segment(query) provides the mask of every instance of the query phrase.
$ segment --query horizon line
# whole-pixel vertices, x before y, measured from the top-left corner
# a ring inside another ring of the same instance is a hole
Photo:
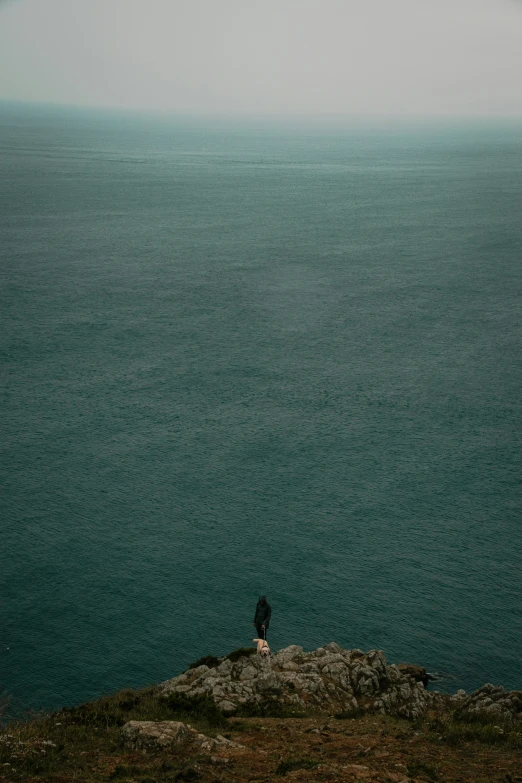
[[[370,119],[393,120],[423,120],[427,121],[446,120],[476,120],[491,121],[522,120],[522,112],[501,114],[469,113],[426,113],[404,112],[393,113],[372,111],[364,112],[322,112],[318,113],[265,111],[261,112],[231,110],[143,107],[136,107],[120,105],[92,104],[81,104],[50,101],[36,101],[32,100],[0,97],[0,105],[12,105],[22,107],[27,107],[107,112],[148,116],[181,117],[193,118],[246,119],[313,120],[319,121],[332,120],[361,120]]]

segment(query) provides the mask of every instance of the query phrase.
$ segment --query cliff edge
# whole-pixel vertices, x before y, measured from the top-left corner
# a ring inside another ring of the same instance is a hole
[[[311,709],[334,712],[349,712],[362,708],[412,719],[420,717],[426,711],[430,698],[422,682],[416,681],[414,677],[402,673],[396,665],[388,666],[384,654],[376,650],[365,653],[359,650],[346,650],[334,642],[311,652],[304,652],[303,648],[295,645],[282,649],[267,659],[254,654],[241,656],[236,662],[226,658],[211,668],[201,665],[159,685],[159,694],[165,696],[175,693],[191,697],[210,696],[225,713],[234,713],[245,706],[250,707],[276,701],[296,710]]]
[[[373,650],[365,653],[357,649],[347,650],[332,642],[311,652],[305,652],[302,647],[293,645],[279,651],[267,659],[247,651],[236,660],[228,658],[210,660],[210,665],[202,664],[158,685],[158,695],[165,697],[174,694],[182,694],[190,698],[210,697],[225,714],[262,712],[262,708],[276,702],[296,711],[311,710],[332,713],[356,713],[362,711],[393,715],[411,720],[422,718],[429,708],[436,708],[444,699],[439,693],[426,691],[425,684],[429,676],[423,668],[409,665],[387,665],[383,651]],[[522,718],[522,692],[507,692],[501,687],[487,685],[468,696],[461,690],[453,699],[460,712],[475,716],[481,714],[509,722]]]
[[[265,783],[285,777],[297,783],[324,783],[328,781],[379,783],[522,783],[522,693],[487,684],[470,695],[460,691],[452,697],[425,689],[428,676],[423,668],[405,664],[388,665],[382,651],[347,650],[332,642],[310,653],[295,645],[282,649],[266,660],[257,655],[255,648],[237,650],[222,658],[209,656],[191,665],[185,672],[160,684],[139,690],[127,689],[80,706],[0,726],[0,783],[170,783],[193,780],[202,783]]]

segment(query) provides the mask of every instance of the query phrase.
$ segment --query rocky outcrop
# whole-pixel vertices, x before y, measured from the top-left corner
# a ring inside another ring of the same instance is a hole
[[[348,712],[361,708],[415,719],[424,714],[431,700],[420,680],[395,666],[387,666],[383,652],[374,650],[364,654],[361,650],[347,650],[332,642],[312,652],[305,652],[303,648],[295,645],[282,649],[267,660],[256,655],[240,657],[237,661],[222,659],[217,667],[210,668],[203,664],[159,685],[159,695],[184,694],[189,697],[210,696],[225,713],[233,713],[243,705],[275,701],[295,709],[311,708],[335,712]]]
[[[130,721],[122,727],[122,737],[126,745],[146,750],[172,750],[177,746],[190,744],[199,751],[212,752],[222,747],[233,748],[241,748],[242,746],[227,739],[221,735],[212,738],[198,732],[189,725],[176,721]]]
[[[459,716],[463,718],[483,717],[488,718],[493,718],[502,722],[510,723],[516,720],[522,721],[522,691],[507,691],[501,686],[495,686],[491,684],[486,684],[469,695],[460,689],[451,700]]]
[[[427,687],[430,681],[435,680],[435,677],[428,673],[424,667],[417,666],[412,664],[403,663],[396,666],[402,674],[413,678],[417,682],[422,682],[425,687]]]
[[[130,721],[122,727],[122,737],[125,743],[141,749],[147,749],[152,747],[165,750],[170,749],[175,746],[183,744],[189,740],[190,736],[190,732],[188,728],[184,723],[175,721]]]
[[[402,673],[398,666],[392,665],[386,668],[388,684],[384,687],[382,692],[373,703],[372,707],[383,714],[395,715],[409,719],[417,719],[423,716],[430,704],[431,696],[425,689],[422,681],[418,681],[413,677]]]

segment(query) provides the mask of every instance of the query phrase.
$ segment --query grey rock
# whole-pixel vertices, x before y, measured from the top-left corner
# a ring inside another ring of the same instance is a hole
[[[231,713],[241,704],[273,699],[294,707],[316,706],[329,711],[353,709],[359,706],[384,712],[418,717],[427,709],[430,697],[413,677],[403,674],[397,666],[387,666],[383,651],[374,650],[365,653],[360,650],[347,650],[332,642],[312,652],[305,652],[301,646],[293,645],[282,649],[268,659],[263,659],[259,656],[243,657],[233,664],[227,658],[217,667],[210,670],[203,666],[158,685],[159,696],[165,696],[173,692],[182,692],[189,696],[207,693],[226,713]]]
[[[224,745],[231,748],[238,748],[242,749],[246,747],[245,746],[230,740],[221,735],[217,735],[216,740],[220,745]]]
[[[218,705],[224,713],[230,713],[236,711],[238,704],[233,701],[225,699],[218,702]]]
[[[329,652],[335,653],[339,653],[343,652],[343,649],[335,642],[331,642],[324,646],[324,649],[328,651]]]
[[[387,677],[390,682],[395,683],[399,681],[403,676],[399,669],[395,664],[388,666],[386,671]]]
[[[187,675],[193,679],[195,679],[205,672],[209,671],[209,666],[208,668],[205,664],[200,666],[192,669],[187,672]]]
[[[452,695],[449,700],[454,703],[456,702],[460,702],[461,700],[466,698],[467,696],[466,692],[462,689],[458,689],[456,693],[457,694]]]
[[[482,715],[494,717],[501,721],[509,723],[516,721],[522,722],[522,691],[505,691],[503,687],[493,685],[488,683],[468,696],[463,692],[458,692],[451,700],[455,705],[459,715],[463,717]]]
[[[282,689],[282,685],[281,678],[274,673],[269,673],[258,677],[256,682],[257,688],[262,695],[271,694],[277,695],[281,693]]]
[[[278,651],[277,656],[286,656],[292,658],[301,655],[304,651],[302,647],[297,645],[291,645]]]
[[[148,748],[167,749],[173,746],[183,744],[190,741],[193,736],[193,732],[186,724],[175,721],[164,721],[160,722],[146,721],[130,721],[122,727],[122,738],[126,744],[139,748]]]
[[[225,659],[215,670],[216,674],[219,674],[219,676],[223,676],[230,673],[232,669],[233,664],[229,659]]]
[[[390,681],[388,687],[378,697],[373,704],[373,709],[384,714],[395,714],[412,720],[421,717],[426,711],[431,701],[431,695],[427,693],[421,683],[417,683],[413,678],[408,677],[395,680]]]
[[[409,664],[399,664],[397,668],[398,668],[401,674],[411,677],[418,682],[422,682],[424,686],[428,685],[429,681],[434,678],[427,672],[425,668]]]

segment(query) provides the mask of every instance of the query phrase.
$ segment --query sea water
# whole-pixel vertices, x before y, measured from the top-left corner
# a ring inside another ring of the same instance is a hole
[[[522,372],[520,350],[522,126],[502,122],[283,121],[149,116],[5,105],[0,108],[2,437],[0,684],[22,705],[56,707],[172,677],[201,655],[224,653],[251,642],[256,598],[266,592],[274,612],[268,640],[274,648],[298,643],[309,650],[334,639],[345,647],[382,648],[390,661],[418,663],[448,676],[441,687],[473,689],[490,680],[510,688],[522,687],[520,464]]]

